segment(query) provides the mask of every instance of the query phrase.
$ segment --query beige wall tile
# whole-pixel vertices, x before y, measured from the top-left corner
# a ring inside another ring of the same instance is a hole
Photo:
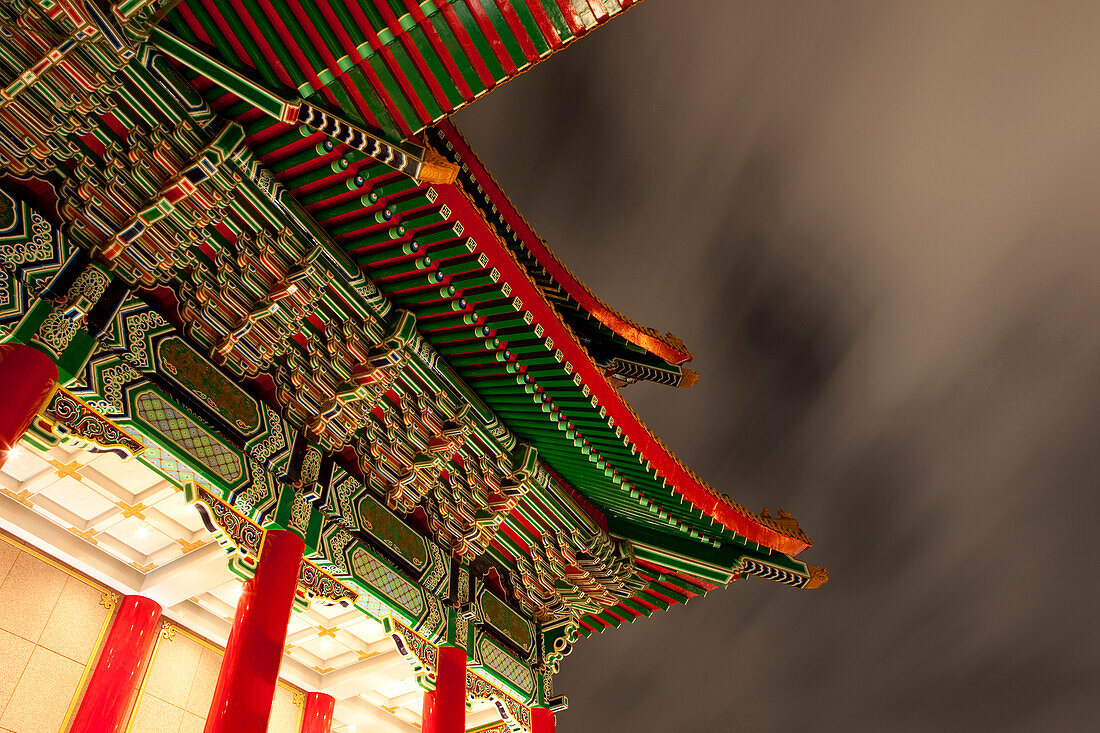
[[[37,642],[69,577],[65,572],[21,551],[0,588],[0,598],[4,599],[0,606],[0,629],[32,641]]]
[[[184,712],[182,718],[179,730],[179,733],[202,733],[205,725],[205,718],[188,712]]]
[[[183,710],[159,698],[149,694],[144,694],[140,700],[134,715],[130,733],[168,733],[179,730],[183,714]]]
[[[223,655],[203,646],[200,655],[196,673],[184,708],[191,713],[205,718],[209,710],[219,673]]]
[[[187,701],[197,669],[203,647],[197,642],[178,632],[171,641],[162,638],[159,644],[145,683],[145,695],[153,695],[182,709]]]
[[[278,684],[274,697],[271,716],[269,720],[268,733],[298,733],[300,725],[302,709],[294,704],[294,691]]]
[[[5,540],[0,539],[0,582],[2,584],[20,552],[20,550]]]
[[[101,630],[110,612],[100,604],[103,592],[75,578],[69,577],[61,592],[57,603],[38,641],[40,645],[85,665],[93,652]]]
[[[0,725],[17,733],[52,733],[60,729],[83,672],[83,665],[41,647],[35,647],[27,666],[15,689],[0,721]]]
[[[25,639],[0,630],[0,717],[1,717],[34,649],[34,645]]]

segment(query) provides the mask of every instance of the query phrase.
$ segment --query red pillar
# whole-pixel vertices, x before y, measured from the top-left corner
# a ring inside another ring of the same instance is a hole
[[[438,648],[439,656],[435,690],[425,692],[422,717],[422,733],[465,733],[466,666],[467,658],[464,649],[451,646],[442,646]]]
[[[126,727],[130,703],[138,686],[158,633],[161,605],[143,596],[129,595],[123,597],[117,614],[103,646],[99,659],[92,673],[69,733],[121,733]]]
[[[0,401],[0,468],[4,464],[10,451],[27,431],[35,414],[41,409],[58,379],[57,365],[44,353],[28,345],[16,343],[2,343],[0,347],[0,383],[3,389],[3,397]]]
[[[265,532],[255,576],[247,582],[241,595],[203,733],[266,733],[304,549],[304,541],[296,534],[286,530],[269,530]]]
[[[545,708],[531,708],[532,724],[532,733],[554,733],[555,729],[555,716],[552,710]]]
[[[330,733],[335,701],[331,695],[315,692],[311,692],[307,694],[300,733]]]

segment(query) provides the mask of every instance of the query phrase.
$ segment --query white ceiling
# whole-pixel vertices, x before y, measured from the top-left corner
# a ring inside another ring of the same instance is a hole
[[[10,455],[0,474],[0,527],[123,593],[140,593],[161,602],[166,616],[224,646],[242,584],[228,569],[225,552],[205,529],[196,511],[185,502],[182,491],[137,460],[124,461],[117,456],[61,447],[42,452],[24,441]],[[326,691],[337,699],[333,732],[412,733],[420,729],[422,695],[409,667],[378,623],[357,610],[316,604],[292,615],[281,674],[288,681],[308,691]],[[467,728],[477,728],[500,719],[488,702],[479,702],[467,713]]]

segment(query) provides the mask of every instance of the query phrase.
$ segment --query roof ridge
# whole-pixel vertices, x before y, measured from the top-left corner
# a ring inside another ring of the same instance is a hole
[[[655,475],[697,508],[724,526],[762,545],[793,556],[813,545],[812,540],[804,533],[796,520],[788,514],[777,519],[763,512],[759,514],[752,512],[703,480],[682,462],[648,426],[599,369],[594,369],[595,375],[614,397],[617,406],[629,415],[649,439],[693,485],[713,499],[713,503],[700,501],[689,495],[690,486],[677,486],[670,476],[664,475],[652,460],[648,460]],[[459,163],[475,180],[488,172],[453,124],[444,122],[438,125],[445,140],[453,132],[467,149],[453,152],[460,158]],[[595,365],[587,350],[542,289],[532,279],[528,283],[591,366]],[[487,222],[486,230],[495,238],[509,261],[527,276],[527,270],[493,226]],[[757,539],[746,536],[744,531],[735,526],[745,524],[730,516],[730,512],[765,531],[755,532]],[[477,208],[471,193],[466,190],[460,177],[454,186],[461,197]],[[635,435],[627,438],[644,454],[644,447]],[[767,536],[769,532],[787,539],[773,539],[769,544]],[[470,162],[475,162],[479,170],[475,173],[470,168]],[[461,159],[467,152],[473,157],[473,161]]]
[[[594,318],[610,330],[631,343],[673,364],[679,365],[693,360],[694,356],[679,337],[669,331],[663,335],[656,329],[639,323],[608,304],[591,290],[556,254],[530,224],[486,166],[480,164],[479,179],[484,176],[507,205],[509,211],[502,214],[514,216],[521,223],[532,240],[537,243],[541,252],[531,246],[525,237],[519,238],[534,258],[558,284]],[[471,153],[476,154],[469,142],[453,122],[446,120],[437,125],[447,135],[456,135]],[[576,293],[571,290],[570,285],[582,291],[582,297],[578,298]],[[565,282],[561,279],[555,269],[568,278]],[[543,257],[548,257],[553,267],[548,267]]]

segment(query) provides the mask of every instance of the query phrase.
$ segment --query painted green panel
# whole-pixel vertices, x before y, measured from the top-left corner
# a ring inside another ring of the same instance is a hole
[[[215,476],[219,477],[231,485],[239,481],[245,474],[239,453],[209,433],[204,427],[163,398],[150,387],[134,393],[132,397],[135,416],[177,447],[211,470]]]
[[[530,694],[534,691],[535,677],[529,666],[509,652],[488,636],[482,636],[478,643],[477,647],[482,664],[494,673],[497,677],[506,682],[515,690]]]
[[[262,413],[259,403],[240,388],[177,336],[170,336],[159,342],[156,348],[163,371],[180,386],[234,424],[245,433],[253,433],[263,425]]]
[[[398,605],[416,616],[424,609],[424,601],[419,588],[399,573],[375,557],[362,545],[352,548],[350,555],[351,568],[354,577],[387,597]]]
[[[407,561],[419,570],[423,570],[428,562],[427,549],[423,537],[409,527],[372,496],[364,490],[357,504],[357,510],[363,527]]]
[[[484,620],[522,648],[529,650],[533,641],[533,629],[531,624],[510,607],[488,590],[484,590],[480,598],[481,608]]]

